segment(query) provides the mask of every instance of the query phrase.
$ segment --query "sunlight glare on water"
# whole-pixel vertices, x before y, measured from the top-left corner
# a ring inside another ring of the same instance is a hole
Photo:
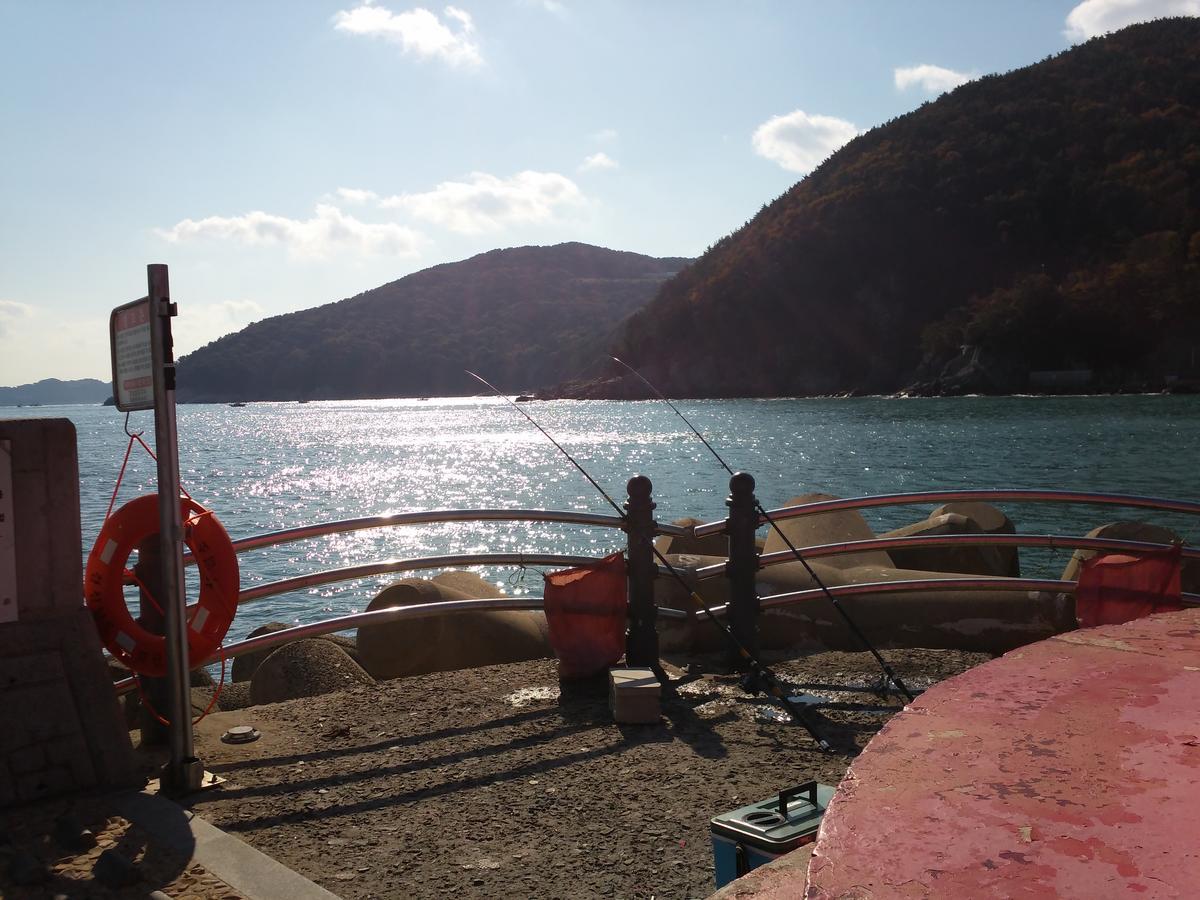
[[[1200,404],[1194,397],[1120,397],[678,401],[680,408],[733,468],[754,474],[759,498],[769,509],[810,490],[845,496],[936,489],[1042,487],[1198,499],[1200,476],[1192,463],[1200,437]],[[498,397],[409,400],[179,406],[181,482],[198,501],[214,511],[234,539],[301,525],[380,514],[456,508],[541,508],[613,514],[611,507],[538,431]],[[729,477],[672,411],[663,403],[552,401],[522,405],[621,504],[629,477],[641,473],[652,478],[659,521],[691,516],[709,520],[724,516]],[[464,522],[385,528],[294,543],[240,555],[243,588],[311,572],[390,559],[473,552],[547,552],[599,556],[624,546],[620,531],[543,523]],[[111,408],[70,406],[19,412],[72,418],[78,431],[84,553],[98,532],[125,448],[122,415]],[[306,621],[359,610],[397,574],[342,582],[245,605],[231,633],[238,638],[265,621]],[[1002,504],[1021,531],[1080,534],[1113,519],[1137,517],[1136,511]],[[118,502],[155,490],[155,464],[135,447]],[[921,519],[932,510],[929,505],[865,512],[877,532]],[[541,592],[538,573],[507,569],[485,573],[511,591]],[[1195,519],[1154,516],[1195,540]],[[1066,559],[1062,554],[1044,559],[1045,574],[1057,575]],[[153,437],[152,415],[141,412],[131,422]],[[1038,553],[1021,551],[1028,572],[1037,565]]]

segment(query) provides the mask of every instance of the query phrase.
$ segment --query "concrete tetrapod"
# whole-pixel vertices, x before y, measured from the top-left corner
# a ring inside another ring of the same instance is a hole
[[[965,650],[998,653],[1074,628],[1073,605],[1067,597],[1004,589],[998,578],[997,590],[905,592],[882,593],[840,598],[841,604],[875,646]],[[788,607],[763,612],[759,630],[764,647],[806,645],[839,650],[860,650],[862,646],[823,596]],[[827,587],[867,583],[953,577],[957,572],[902,569],[882,550],[818,558],[808,563]],[[777,524],[799,550],[816,545],[874,538],[874,533],[858,511],[845,510],[781,520]],[[664,650],[717,650],[722,646],[719,634],[702,620],[684,625],[661,620]],[[816,588],[816,584],[799,561],[772,566],[758,573],[759,596]],[[683,610],[692,605],[678,586],[659,579],[657,594],[659,604]],[[700,594],[711,604],[723,603],[728,594],[725,579],[718,578],[699,583]],[[770,528],[764,547],[766,553],[788,550],[782,538]],[[810,494],[789,500],[789,506],[836,498],[826,494]],[[678,557],[679,562],[695,567],[720,562],[720,558]]]
[[[539,611],[481,611],[443,615],[431,615],[360,627],[358,634],[358,652],[363,665],[372,676],[381,680],[435,672],[553,657],[544,614]],[[392,607],[503,596],[495,586],[470,573],[455,572],[437,576],[431,580],[415,578],[398,581],[377,595],[367,607],[368,611]]]

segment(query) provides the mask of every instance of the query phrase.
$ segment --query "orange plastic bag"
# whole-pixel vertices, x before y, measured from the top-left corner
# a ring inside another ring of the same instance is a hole
[[[625,560],[622,553],[617,552],[594,564],[544,575],[544,605],[551,643],[559,662],[559,673],[562,678],[584,678],[597,674],[616,663],[624,655],[627,612],[627,589]]]
[[[1099,555],[1085,561],[1081,567],[1076,595],[1076,616],[1081,627],[1128,622],[1155,613],[1182,609],[1180,580],[1181,546],[1166,549],[1133,556],[1118,554]]]

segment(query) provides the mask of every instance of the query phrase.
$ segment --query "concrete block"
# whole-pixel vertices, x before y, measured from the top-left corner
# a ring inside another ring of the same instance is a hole
[[[13,511],[17,577],[18,617],[23,621],[79,607],[82,601],[82,543],[79,508],[76,438],[74,425],[67,419],[29,419],[25,420],[0,420],[0,438],[12,441]]]
[[[41,744],[33,744],[7,754],[7,760],[9,771],[16,777],[22,777],[40,771],[46,767],[47,760],[45,751]]]
[[[645,668],[610,669],[610,706],[616,722],[626,724],[656,724],[661,719],[661,685],[652,669]]]
[[[9,688],[38,684],[43,682],[60,681],[65,680],[65,670],[57,653],[37,653],[0,658],[0,692]]]
[[[15,786],[12,778],[3,760],[0,760],[0,808],[2,808],[16,802]]]

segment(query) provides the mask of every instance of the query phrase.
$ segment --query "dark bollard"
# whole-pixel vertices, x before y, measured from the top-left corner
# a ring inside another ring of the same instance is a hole
[[[758,522],[757,502],[754,494],[755,482],[749,473],[739,472],[730,479],[730,494],[726,502],[729,512],[727,521],[728,553],[727,575],[730,589],[730,627],[735,637],[751,655],[757,656],[759,649],[759,633],[758,626],[759,600],[756,589],[755,577],[760,565],[755,538]],[[742,665],[741,657],[735,655],[738,667]]]
[[[630,621],[626,649],[626,663],[630,666],[657,666],[659,662],[658,637],[656,629],[657,609],[654,596],[654,583],[657,573],[652,544],[656,527],[653,511],[657,505],[651,500],[652,484],[649,478],[639,475],[630,479],[627,485],[628,501],[623,505],[627,513],[626,529],[628,541],[627,560],[629,608]]]
[[[154,600],[163,597],[159,542],[156,534],[143,541],[138,548],[138,561],[134,571],[140,583],[155,596],[149,597],[145,589],[139,588],[139,624],[148,631],[155,634],[162,634],[165,630],[165,620],[161,609],[155,606]],[[166,746],[168,738],[168,729],[142,701],[139,705],[138,718],[142,746]],[[145,699],[164,717],[168,716],[169,696],[166,677],[142,677],[140,681]]]

